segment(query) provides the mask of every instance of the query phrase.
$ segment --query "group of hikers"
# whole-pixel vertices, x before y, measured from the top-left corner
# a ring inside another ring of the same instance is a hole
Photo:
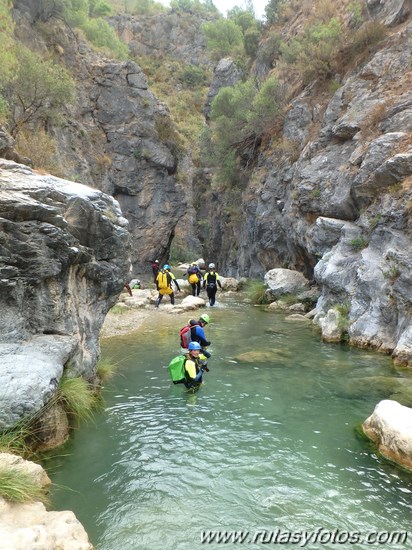
[[[210,321],[209,315],[203,313],[198,320],[190,320],[186,326],[181,329],[180,336],[181,355],[173,358],[168,367],[173,384],[183,384],[190,391],[196,391],[202,383],[203,373],[209,371],[207,362],[211,355],[206,349],[210,344],[206,337],[204,328]],[[223,289],[214,263],[209,263],[207,270],[204,275],[197,262],[192,262],[184,274],[188,279],[193,296],[199,296],[202,287],[206,290],[210,307],[215,305],[217,288]],[[158,260],[153,260],[152,265],[153,280],[159,293],[156,302],[156,307],[159,307],[164,295],[168,295],[173,306],[175,302],[174,288],[180,292],[180,286],[168,263],[161,268]]]
[[[188,268],[185,274],[188,278],[188,281],[191,286],[193,296],[199,296],[203,282],[203,287],[206,291],[210,306],[215,306],[217,288],[223,289],[213,262],[208,265],[208,269],[204,275],[196,262],[193,262]],[[152,264],[152,269],[154,281],[159,294],[156,303],[156,307],[159,307],[164,295],[169,295],[171,304],[174,305],[175,301],[174,291],[172,285],[174,285],[177,291],[181,290],[175,276],[172,272],[169,264],[165,264],[160,270],[159,260],[155,260]]]
[[[211,342],[206,339],[204,328],[210,321],[209,315],[203,313],[198,320],[189,320],[188,324],[180,330],[180,337],[181,355],[174,358],[169,365],[169,370],[173,384],[183,384],[189,390],[194,391],[198,389],[202,383],[203,373],[209,371],[207,361],[212,355],[205,349]]]

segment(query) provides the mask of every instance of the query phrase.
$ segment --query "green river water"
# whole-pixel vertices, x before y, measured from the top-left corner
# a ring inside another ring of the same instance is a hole
[[[98,550],[190,550],[242,546],[249,548],[276,547],[283,539],[275,539],[275,533],[323,530],[323,540],[307,544],[305,548],[377,548],[363,543],[345,544],[345,531],[366,536],[372,531],[401,531],[411,528],[412,476],[378,457],[371,446],[355,434],[355,427],[369,416],[380,399],[390,397],[393,380],[409,376],[405,371],[395,370],[388,357],[343,346],[322,343],[310,324],[287,321],[284,314],[270,313],[246,303],[233,303],[227,300],[209,311],[213,321],[206,329],[213,355],[204,384],[196,394],[188,394],[181,385],[172,386],[165,365],[178,353],[178,330],[187,322],[188,314],[175,316],[157,310],[140,332],[102,342],[102,356],[117,361],[122,368],[104,390],[105,409],[96,415],[94,422],[81,426],[59,456],[47,461],[47,469],[55,485],[52,496],[53,510],[73,509]],[[201,544],[201,531],[250,531],[244,543]],[[248,362],[236,359],[239,355],[255,350],[269,352],[269,357]],[[329,530],[341,533],[340,544],[327,543]],[[380,548],[412,548],[412,533],[406,545],[385,543]],[[286,547],[303,547],[292,540]]]

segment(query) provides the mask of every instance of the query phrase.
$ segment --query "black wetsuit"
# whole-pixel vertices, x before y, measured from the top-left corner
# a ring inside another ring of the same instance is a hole
[[[215,300],[217,289],[217,284],[221,288],[221,284],[219,280],[219,274],[215,271],[208,271],[204,277],[204,281],[203,285],[206,289],[209,300],[210,307],[215,304]]]

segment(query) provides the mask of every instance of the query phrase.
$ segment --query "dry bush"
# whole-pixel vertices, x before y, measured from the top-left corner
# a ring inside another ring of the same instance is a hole
[[[299,159],[301,151],[301,147],[298,141],[289,140],[281,138],[273,142],[270,148],[270,151],[272,155],[278,162],[287,161],[290,163],[294,163]]]
[[[331,18],[338,16],[338,10],[339,2],[332,2],[329,0],[318,0],[312,12],[313,16],[316,21],[321,21],[326,24]]]
[[[380,134],[379,124],[383,121],[388,111],[389,102],[385,101],[374,106],[371,110],[367,116],[364,121],[363,127],[361,129],[361,137],[363,140],[370,139]]]
[[[298,17],[302,10],[303,14],[307,16],[311,13],[311,0],[291,0],[287,2],[284,2],[279,6],[278,19],[279,24],[284,24],[294,18]]]
[[[16,141],[16,150],[22,155],[31,159],[33,163],[34,168],[47,172],[59,177],[63,177],[66,173],[64,167],[59,160],[54,138],[41,129],[34,131],[25,129],[18,134]]]
[[[402,181],[402,186],[403,190],[408,191],[410,191],[412,188],[412,175]],[[411,213],[412,207],[412,200],[408,202],[407,207],[408,212]]]
[[[358,63],[367,58],[371,53],[373,49],[379,42],[385,38],[387,31],[385,27],[381,22],[373,20],[367,21],[353,33],[348,33],[346,44],[343,50],[343,60],[347,65],[356,58]]]
[[[409,133],[409,134],[405,136],[400,140],[397,148],[396,149],[395,154],[399,154],[403,153],[410,152],[412,148],[412,133]]]

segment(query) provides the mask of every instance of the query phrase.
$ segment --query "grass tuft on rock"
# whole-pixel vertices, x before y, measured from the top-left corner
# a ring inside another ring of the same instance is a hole
[[[0,452],[15,454],[26,458],[32,455],[30,445],[28,442],[30,437],[32,434],[32,427],[30,421],[23,420],[11,428],[0,433]]]
[[[33,479],[31,475],[17,468],[0,467],[0,496],[9,502],[18,503],[23,503],[39,501],[47,505],[48,499],[43,488],[37,483]]]
[[[84,379],[80,377],[72,377],[63,376],[61,380],[58,395],[58,399],[62,404],[68,415],[78,421],[90,420],[92,417],[92,413],[93,409],[97,403],[97,399],[96,394],[92,386]]]
[[[109,359],[100,359],[97,364],[96,370],[98,378],[100,379],[101,383],[104,383],[111,379],[117,372],[119,367],[118,363],[114,362]]]

